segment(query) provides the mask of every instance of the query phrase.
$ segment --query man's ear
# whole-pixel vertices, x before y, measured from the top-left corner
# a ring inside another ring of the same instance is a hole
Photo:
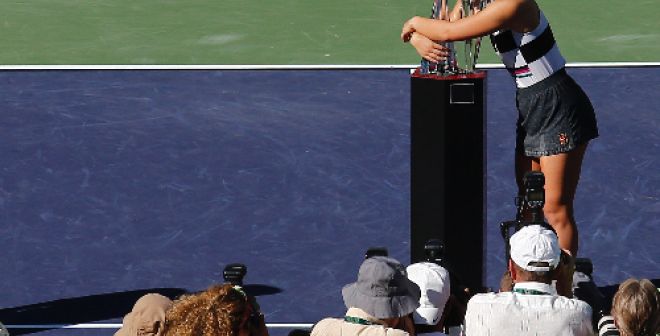
[[[517,279],[516,268],[515,268],[512,260],[510,258],[508,262],[508,267],[511,277],[511,278],[514,283]]]

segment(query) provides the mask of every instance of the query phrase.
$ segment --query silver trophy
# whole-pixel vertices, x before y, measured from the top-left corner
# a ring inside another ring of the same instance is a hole
[[[443,42],[442,45],[451,50],[450,55],[444,61],[437,63],[422,59],[421,64],[420,73],[425,74],[449,74],[455,72],[455,59],[453,51],[453,43],[449,42]],[[434,0],[431,17],[432,19],[449,20],[448,4],[447,0]]]
[[[463,57],[464,63],[462,69],[464,72],[469,73],[474,72],[478,59],[482,37],[478,37],[464,41],[463,40],[464,46]],[[457,0],[461,1],[463,17],[473,15],[484,9],[489,0]]]
[[[474,73],[480,51],[481,37],[465,40],[467,41],[447,42],[441,44],[450,50],[450,54],[443,62],[437,63],[430,62],[423,59],[421,63],[420,73],[423,74],[449,75]],[[484,8],[491,0],[456,0],[461,2],[462,16],[465,17],[476,14]],[[431,17],[435,19],[450,20],[447,0],[435,0]],[[464,48],[454,48],[462,43]]]

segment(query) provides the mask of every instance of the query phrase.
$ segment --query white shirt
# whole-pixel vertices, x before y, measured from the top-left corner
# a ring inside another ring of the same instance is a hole
[[[514,290],[527,291],[536,294],[527,294],[512,292],[478,294],[472,297],[468,303],[465,319],[465,336],[510,336],[514,335],[547,336],[594,336],[591,319],[592,309],[588,304],[582,301],[559,296],[551,285],[535,282],[525,282],[515,284]]]

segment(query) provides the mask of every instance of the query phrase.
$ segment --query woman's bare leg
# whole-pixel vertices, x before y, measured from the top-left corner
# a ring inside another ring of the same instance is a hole
[[[573,215],[573,202],[579,179],[583,159],[587,144],[584,144],[569,152],[550,156],[544,156],[540,158],[528,157],[517,151],[515,160],[516,180],[519,190],[519,195],[524,195],[523,176],[529,171],[543,171],[545,178],[545,200],[544,215],[549,224],[554,228],[558,235],[561,248],[571,253],[572,257],[576,257],[578,250],[578,238],[577,227]]]
[[[578,247],[578,232],[573,213],[573,202],[580,175],[582,163],[587,144],[583,144],[569,152],[559,154],[550,156],[544,156],[540,158],[540,167],[545,176],[545,198],[544,215],[549,224],[554,228],[558,235],[560,246],[563,250],[569,251],[573,258],[577,257]]]

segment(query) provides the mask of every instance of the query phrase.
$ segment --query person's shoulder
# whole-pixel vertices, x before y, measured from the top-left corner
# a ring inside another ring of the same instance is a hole
[[[574,298],[569,298],[562,296],[556,296],[554,303],[554,305],[558,308],[577,311],[591,315],[592,309],[590,305],[584,301]]]
[[[488,293],[479,293],[471,297],[467,304],[465,320],[470,320],[486,312],[490,314],[496,314],[499,312],[503,312],[507,310],[509,306],[515,306],[516,304],[513,299],[511,292],[501,292],[497,293],[492,292]]]
[[[324,318],[315,324],[312,329],[310,333],[311,336],[327,335],[329,330],[330,331],[339,329],[344,320],[337,318]]]
[[[390,336],[409,336],[409,335],[406,331],[398,329],[392,328],[385,328],[385,335]]]
[[[504,302],[508,301],[511,299],[513,292],[497,292],[499,293],[491,292],[487,293],[479,293],[472,296],[468,302],[468,307],[471,303],[472,305],[479,304],[487,303]]]
[[[339,318],[327,317],[329,318],[325,318],[317,322],[314,326],[314,328],[318,327],[331,326],[341,324],[343,323],[343,320]]]

